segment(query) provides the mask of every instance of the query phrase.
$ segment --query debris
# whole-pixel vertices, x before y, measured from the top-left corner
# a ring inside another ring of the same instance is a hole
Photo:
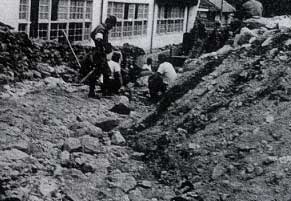
[[[117,145],[123,145],[127,142],[126,141],[122,135],[119,131],[113,131],[112,133],[111,140],[112,144]]]

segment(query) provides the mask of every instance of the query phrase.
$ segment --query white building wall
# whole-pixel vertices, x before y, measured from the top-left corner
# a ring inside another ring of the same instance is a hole
[[[19,11],[19,0],[0,0],[0,21],[9,25],[15,28],[16,31],[18,27]]]
[[[101,17],[102,0],[93,0],[93,4],[92,19],[92,28],[95,28],[99,23],[100,25],[101,20],[100,16]]]

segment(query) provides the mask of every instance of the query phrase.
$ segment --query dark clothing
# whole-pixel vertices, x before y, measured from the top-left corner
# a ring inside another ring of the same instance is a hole
[[[149,91],[151,99],[155,102],[156,102],[160,99],[160,95],[158,94],[162,93],[161,94],[165,93],[165,92],[167,88],[167,84],[164,83],[163,80],[162,76],[158,73],[155,73],[155,74],[149,77],[148,82]]]
[[[119,79],[120,74],[118,73],[114,73],[114,78],[112,79],[113,78],[104,77],[104,83],[102,87],[101,87],[103,95],[108,95],[117,94],[118,92],[121,87],[120,77]]]
[[[90,35],[91,39],[95,42],[95,46],[97,47],[98,46],[99,48],[99,44],[96,44],[98,42],[95,37],[96,37],[97,34],[100,33],[103,35],[103,39],[102,42],[105,47],[106,42],[107,44],[108,42],[108,37],[109,33],[107,29],[106,29],[104,24],[101,24],[99,25],[92,31]]]
[[[222,32],[218,29],[214,29],[210,35],[209,36],[207,40],[207,41],[206,45],[207,44],[205,48],[207,53],[211,52],[215,52],[216,51],[222,47],[223,47],[224,43],[224,38]]]
[[[97,78],[103,73],[104,79],[108,79],[111,73],[110,69],[108,65],[106,55],[108,44],[108,33],[109,33],[104,24],[100,24],[102,25],[99,25],[92,31],[91,35],[90,35],[95,44],[95,47],[93,55],[93,60],[94,64],[93,66],[95,69],[94,73],[89,77],[89,82],[90,90],[89,94],[94,94],[95,88],[95,86],[97,82]]]
[[[183,48],[184,54],[188,55],[189,51],[194,49],[199,49],[197,52],[193,53],[193,50],[191,56],[195,55],[195,57],[200,55],[202,51],[204,41],[207,36],[206,29],[204,24],[200,22],[195,22],[194,26],[193,27],[190,31],[190,33],[185,33],[183,36]]]

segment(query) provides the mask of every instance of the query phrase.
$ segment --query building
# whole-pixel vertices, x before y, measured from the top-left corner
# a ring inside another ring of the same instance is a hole
[[[17,30],[22,32],[26,32],[30,37],[48,40],[57,39],[63,37],[63,30],[68,36],[71,42],[89,43],[90,39],[89,35],[92,29],[101,22],[103,22],[109,14],[114,15],[118,18],[117,26],[111,31],[110,40],[113,45],[121,45],[125,43],[129,43],[143,48],[148,50],[182,42],[183,33],[191,29],[195,19],[198,8],[197,6],[198,0],[177,0],[173,1],[165,0],[1,0],[0,7],[0,21],[9,24]]]
[[[224,0],[201,0],[201,2],[198,11],[198,15],[201,20],[205,23],[207,29],[211,29],[214,25],[215,21],[220,21],[222,25],[222,26],[226,26],[230,24],[231,20],[231,16],[233,15],[236,10],[235,8],[226,1]]]

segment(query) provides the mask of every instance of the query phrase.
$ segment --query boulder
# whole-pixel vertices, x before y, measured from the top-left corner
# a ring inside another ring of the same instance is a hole
[[[74,133],[73,134],[74,137],[78,137],[86,135],[89,135],[95,137],[102,137],[103,133],[102,129],[98,127],[97,127],[89,122],[87,121],[83,121],[85,122],[78,122],[72,125],[70,128]]]
[[[108,119],[110,120],[100,121],[102,122],[98,122],[94,125],[100,128],[104,131],[106,132],[110,131],[116,127],[120,124],[120,121],[117,119]]]
[[[114,145],[123,145],[127,142],[126,141],[125,139],[119,131],[113,131],[112,134],[111,139],[111,143]]]
[[[21,160],[25,159],[29,157],[29,155],[24,152],[21,151],[17,149],[12,149],[10,150],[0,151],[0,158],[1,162],[2,160],[6,161],[17,160]]]
[[[108,184],[113,187],[117,187],[122,189],[123,191],[127,192],[132,189],[137,185],[137,183],[134,177],[127,173],[123,173],[119,171],[114,171],[116,172],[112,172],[108,178]]]
[[[129,106],[129,99],[125,96],[121,96],[118,101],[110,110],[111,111],[116,113],[121,114],[129,115],[131,110]]]
[[[60,78],[48,77],[44,79],[44,81],[48,88],[54,88],[58,87],[65,88],[66,83]]]
[[[222,164],[217,164],[214,168],[212,174],[212,179],[216,180],[217,179],[223,175],[226,171],[226,170]]]
[[[58,187],[56,180],[53,179],[48,177],[43,177],[45,178],[41,178],[40,181],[39,189],[40,193],[44,196],[49,196],[55,191],[59,188]]]
[[[24,140],[21,140],[15,143],[13,143],[7,146],[11,149],[12,147],[12,149],[16,149],[24,152],[29,154],[30,148],[30,146],[28,142]]]
[[[139,189],[135,189],[129,192],[129,196],[128,196],[130,200],[131,201],[143,201],[144,199],[144,198],[141,191]]]
[[[73,162],[75,167],[80,170],[84,173],[93,172],[96,174],[101,175],[106,175],[107,173],[107,168],[110,167],[110,163],[109,162],[106,158],[102,157],[95,158],[97,157],[84,153],[73,153],[72,156],[72,162]]]
[[[66,151],[61,152],[60,157],[61,163],[62,165],[66,165],[70,163],[70,153],[69,152],[65,150]]]
[[[88,135],[87,135],[85,136],[84,136],[80,138],[82,149],[83,152],[91,154],[96,154],[104,152],[103,148],[98,139],[99,138],[95,138]]]
[[[63,145],[63,149],[69,151],[69,152],[78,151],[80,150],[82,146],[81,147],[81,143],[79,139],[77,138],[67,138],[64,143]]]

